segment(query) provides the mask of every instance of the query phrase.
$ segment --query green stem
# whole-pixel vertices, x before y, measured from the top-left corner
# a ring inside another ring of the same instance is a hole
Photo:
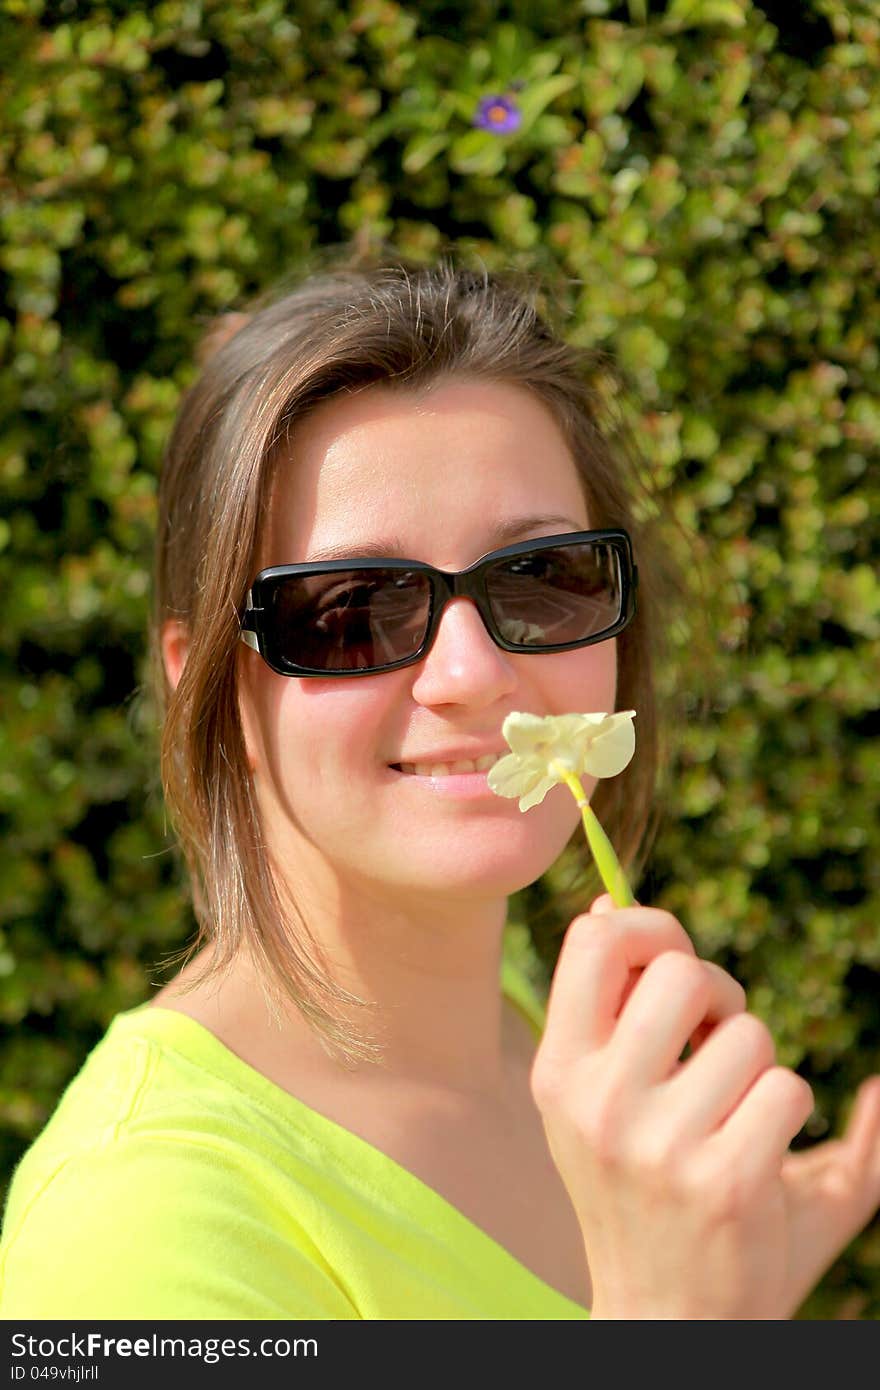
[[[590,806],[579,778],[555,760],[550,766],[550,771],[559,776],[564,780],[581,809],[584,829],[589,846],[605,887],[617,908],[635,905],[635,900],[615,850]]]

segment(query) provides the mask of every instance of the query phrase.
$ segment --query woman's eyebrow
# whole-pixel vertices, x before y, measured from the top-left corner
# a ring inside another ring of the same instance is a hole
[[[304,563],[309,563],[342,558],[396,558],[407,557],[407,549],[397,536],[389,536],[378,540],[363,542],[348,542],[322,548],[310,555]],[[545,514],[521,518],[514,518],[500,524],[492,533],[488,549],[497,548],[507,543],[512,543],[529,531],[549,525],[561,525],[566,531],[579,531],[585,529],[583,524],[566,517]]]

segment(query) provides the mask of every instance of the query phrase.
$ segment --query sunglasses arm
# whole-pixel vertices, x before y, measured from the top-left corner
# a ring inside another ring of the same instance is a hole
[[[241,618],[241,629],[240,638],[247,645],[261,654],[259,638],[255,629],[251,626],[253,619],[251,615],[261,610],[255,609],[252,598],[252,591],[248,590],[245,610]]]

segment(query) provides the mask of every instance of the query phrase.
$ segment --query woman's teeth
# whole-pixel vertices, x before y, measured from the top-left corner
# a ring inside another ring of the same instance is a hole
[[[402,772],[415,775],[436,777],[454,774],[482,772],[486,771],[496,763],[501,755],[488,754],[476,760],[461,760],[450,763],[440,763],[436,764],[420,763],[415,764],[403,763],[399,765]]]

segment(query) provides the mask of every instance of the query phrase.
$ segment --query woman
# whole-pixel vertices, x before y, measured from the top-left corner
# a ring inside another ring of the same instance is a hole
[[[59,1318],[696,1318],[789,1317],[880,1200],[880,1087],[863,1087],[845,1139],[796,1156],[786,1152],[813,1106],[807,1083],[774,1063],[773,1043],[729,975],[698,958],[680,924],[667,912],[600,899],[567,930],[546,1011],[503,953],[508,897],[544,874],[579,828],[578,807],[561,786],[525,815],[486,783],[508,712],[638,711],[637,758],[620,778],[584,788],[628,867],[645,851],[657,752],[652,679],[661,626],[664,571],[649,527],[637,519],[634,477],[603,434],[586,358],[559,340],[504,277],[394,266],[319,274],[235,323],[184,402],[162,472],[153,635],[165,794],[189,865],[200,932],[197,955],[151,1002],[116,1019],[16,1172],[4,1223],[4,1315]]]

